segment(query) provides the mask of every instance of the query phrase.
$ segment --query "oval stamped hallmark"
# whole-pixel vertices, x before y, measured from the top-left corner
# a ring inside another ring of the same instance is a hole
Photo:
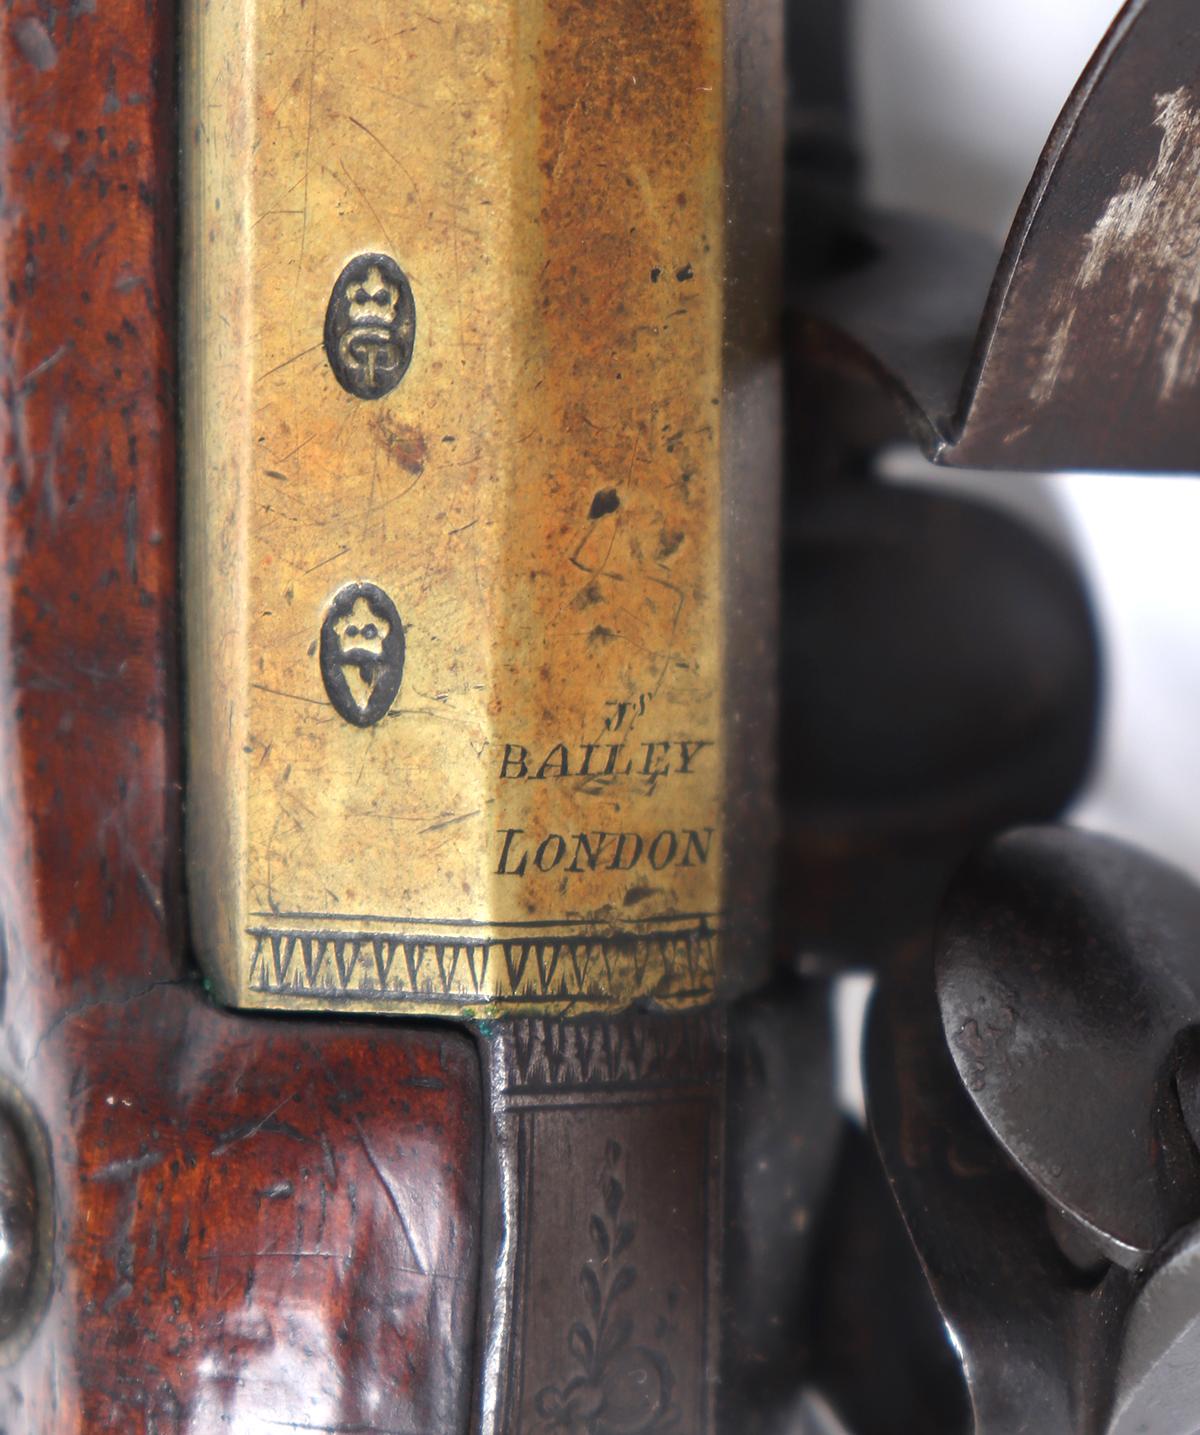
[[[371,252],[356,256],[344,267],[334,286],[325,317],[324,346],[329,363],[340,385],[356,397],[371,400],[383,397],[397,386],[411,363],[415,336],[415,306],[410,283],[395,261],[387,255]]]
[[[321,628],[319,647],[320,670],[327,694],[337,713],[348,722],[359,727],[370,727],[386,715],[397,696],[403,676],[405,642],[403,626],[394,602],[380,587],[368,582],[356,582],[342,587],[332,599]]]

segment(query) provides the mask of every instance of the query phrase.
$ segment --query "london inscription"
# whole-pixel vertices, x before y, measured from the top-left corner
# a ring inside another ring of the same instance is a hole
[[[565,872],[599,871],[630,872],[641,865],[658,872],[674,866],[687,867],[708,865],[715,829],[664,829],[650,835],[629,831],[618,832],[600,831],[549,834],[539,839],[529,838],[521,828],[500,828],[501,848],[496,875],[523,876],[534,870],[545,873],[561,868]]]

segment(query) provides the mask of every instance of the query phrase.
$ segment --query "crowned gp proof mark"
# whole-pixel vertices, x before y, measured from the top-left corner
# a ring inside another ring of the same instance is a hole
[[[371,727],[387,714],[400,689],[405,659],[405,641],[402,621],[392,600],[379,586],[361,581],[344,586],[333,597],[321,627],[319,653],[321,674],[329,700],[342,719],[358,727]]]
[[[395,261],[387,255],[372,252],[355,256],[343,269],[334,286],[325,315],[324,346],[328,361],[341,387],[360,399],[373,400],[385,396],[399,384],[411,361],[415,336],[415,307],[410,283]]]

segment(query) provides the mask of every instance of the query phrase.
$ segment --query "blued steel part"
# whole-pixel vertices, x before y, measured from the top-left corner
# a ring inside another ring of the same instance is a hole
[[[1174,1232],[1200,1216],[1200,1163],[1174,1088],[1182,1035],[1200,1014],[1200,890],[1181,872],[1118,842],[1083,832],[1051,828],[1019,830],[994,841],[959,876],[946,905],[937,944],[937,993],[949,1049],[971,1100],[1006,1151],[1050,1201],[1085,1227],[1110,1258],[1132,1268],[1142,1265]]]
[[[729,1011],[726,1191],[723,1286],[723,1322],[719,1408],[722,1430],[747,1435],[776,1435],[784,1412],[794,1405],[808,1368],[813,1339],[810,1309],[820,1256],[818,1217],[832,1177],[841,1125],[834,1087],[834,1055],[830,983],[798,979],[783,970],[767,988],[734,1004]]]
[[[1080,788],[1093,754],[1100,687],[1100,647],[1085,585],[1074,561],[1013,517],[963,497],[866,483],[816,495],[795,494],[786,539],[781,681],[783,726],[780,791],[784,816],[779,922],[790,946],[859,965],[881,965],[905,941],[930,930],[952,873],[975,845],[1011,824],[1053,819]]]
[[[1124,1326],[1112,1411],[1103,1435],[1193,1435],[1197,1427],[1197,1382],[1200,1377],[1200,1240],[1195,1226],[1183,1231],[1147,1273],[1127,1315]]]
[[[788,1435],[852,1435],[827,1402],[817,1391],[807,1391],[800,1400],[794,1413],[793,1424],[788,1429]]]
[[[404,31],[380,33],[367,0],[332,9],[223,0],[189,9],[186,22],[187,598],[192,912],[198,950],[223,999],[239,1004],[477,1017],[695,1006],[758,978],[770,880],[777,443],[777,269],[781,94],[776,6],[766,0],[619,0],[579,18],[573,0],[438,1]],[[375,619],[331,614],[336,595],[355,585],[386,595],[388,634],[404,631],[404,664],[348,633]]]
[[[810,334],[811,356],[883,382],[899,395],[930,456],[944,463],[989,468],[1193,471],[1197,465],[1197,391],[1200,386],[1200,333],[1196,330],[1197,282],[1193,256],[1200,224],[1192,158],[1200,133],[1200,36],[1189,0],[1130,0],[1115,20],[1050,135],[1008,238],[980,321],[977,303],[979,269],[969,242],[952,242],[968,262],[952,261],[950,272],[969,276],[966,285],[943,285],[946,267],[933,257],[948,244],[899,244],[911,257],[912,297],[887,301],[888,324],[858,302],[862,288],[835,279],[831,292],[812,301],[823,332]],[[941,286],[959,312],[934,321],[949,343],[938,344],[918,301]]]
[[[1193,1144],[1200,1150],[1200,1025],[1191,1027],[1181,1038],[1176,1058],[1175,1088],[1184,1122]]]
[[[846,215],[852,208],[860,170],[854,109],[851,44],[852,6],[841,0],[791,0],[787,7],[785,30],[788,86],[785,205],[789,279],[812,275],[826,269]]]
[[[488,1186],[485,1192],[483,1314],[480,1342],[478,1435],[532,1435],[545,1429],[659,1433],[677,1429],[707,1435],[714,1431],[714,1395],[718,1369],[725,1019],[719,1009],[695,1013],[567,1020],[535,1018],[506,1021],[482,1039],[491,1114]]]
[[[835,425],[854,443],[853,414],[865,412],[879,442],[903,434],[907,420],[927,448],[936,448],[952,419],[957,395],[970,360],[976,331],[997,268],[997,248],[983,239],[942,222],[884,212],[860,211],[843,215],[840,232],[829,241],[830,253],[825,274],[801,273],[792,278],[790,302],[798,317],[799,385],[821,384],[827,372],[829,387],[842,387],[831,414]]]
[[[724,761],[725,860],[726,864],[724,962],[720,980],[725,997],[760,986],[769,977],[776,892],[778,698],[782,423],[781,289],[783,222],[783,5],[777,0],[726,0],[723,42],[723,160],[725,192],[722,475],[721,564],[726,635],[722,719],[727,746]]]
[[[55,1199],[49,1144],[41,1120],[21,1090],[10,1081],[0,1078],[0,1367],[12,1365],[26,1350],[44,1313],[49,1296],[54,1263]]]
[[[1043,1202],[989,1134],[964,1091],[945,1044],[926,959],[910,952],[882,985],[871,1006],[866,1037],[866,1078],[871,1128],[896,1200],[964,1367],[976,1435],[1041,1435],[1050,1431],[1091,1432],[1106,1403],[1121,1313],[1133,1279],[1118,1267],[1109,1267],[1101,1280],[1081,1275],[1060,1251],[1047,1224]]]
[[[837,1164],[812,1232],[816,1259],[808,1290],[812,1352],[806,1376],[855,1435],[910,1435],[914,1432],[960,1435],[970,1427],[963,1370],[888,1185],[874,1142],[855,1120],[844,1119]]]

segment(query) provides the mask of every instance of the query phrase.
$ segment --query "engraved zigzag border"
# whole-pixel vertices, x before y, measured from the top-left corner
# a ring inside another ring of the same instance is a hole
[[[568,1090],[595,1092],[607,1089],[644,1089],[658,1085],[677,1092],[689,1084],[709,1085],[717,1081],[723,1048],[723,1026],[711,1007],[663,1018],[600,1015],[585,1019],[564,1019],[557,1016],[519,1017],[505,1023],[497,1034],[504,1048],[503,1096],[514,1097]]]
[[[248,986],[257,993],[301,997],[325,997],[417,1005],[517,1004],[605,1006],[649,996],[663,1002],[698,1001],[714,993],[718,957],[718,932],[706,919],[689,926],[598,934],[524,933],[453,935],[412,932],[375,932],[260,924],[246,929],[252,944],[248,965]]]

